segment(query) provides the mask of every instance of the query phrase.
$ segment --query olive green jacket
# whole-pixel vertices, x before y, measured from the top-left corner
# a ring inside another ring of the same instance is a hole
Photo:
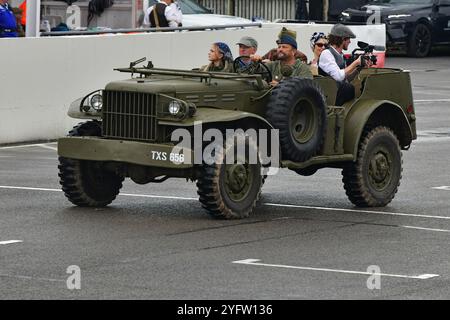
[[[295,64],[292,66],[293,70],[291,77],[301,77],[311,79],[313,79],[313,75],[311,71],[309,66],[303,62],[301,60],[297,59]],[[283,79],[284,77],[282,73],[281,66],[281,61],[277,60],[278,61],[274,61],[267,63],[267,67],[268,67],[272,74],[273,80],[279,81]]]

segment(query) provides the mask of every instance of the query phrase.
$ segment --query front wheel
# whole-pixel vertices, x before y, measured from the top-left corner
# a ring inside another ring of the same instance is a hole
[[[112,202],[120,192],[124,178],[116,173],[105,168],[105,163],[98,161],[89,161],[59,157],[59,171],[60,183],[65,194],[69,201],[78,206],[85,207],[102,207],[106,206]],[[101,133],[101,126],[99,122],[93,121],[89,121],[76,126],[69,132],[69,136],[99,136]]]
[[[220,149],[215,156],[215,163],[211,164],[202,164],[201,173],[198,179],[197,184],[199,199],[204,209],[212,216],[216,218],[233,219],[240,219],[248,217],[253,210],[260,197],[263,180],[261,173],[261,164],[259,160],[257,145],[247,137],[242,138],[245,148],[238,148],[240,138],[234,137],[225,143],[225,147]],[[245,154],[240,152],[245,149]]]
[[[379,126],[373,129],[365,131],[359,146],[358,157],[356,161],[345,166],[342,172],[344,186],[347,195],[350,201],[357,206],[362,207],[382,207],[391,202],[397,192],[400,183],[402,171],[402,155],[397,137],[389,128],[383,126]]]

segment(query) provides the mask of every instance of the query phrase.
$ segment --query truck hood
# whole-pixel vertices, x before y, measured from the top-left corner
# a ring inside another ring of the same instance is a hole
[[[105,89],[113,91],[127,91],[132,92],[155,93],[172,94],[184,92],[191,92],[206,93],[210,92],[215,93],[219,91],[224,92],[236,92],[244,90],[255,90],[255,81],[245,80],[211,79],[211,84],[205,83],[205,79],[201,82],[199,78],[185,78],[178,76],[154,76],[156,77],[142,78],[137,78],[111,82],[106,85]]]

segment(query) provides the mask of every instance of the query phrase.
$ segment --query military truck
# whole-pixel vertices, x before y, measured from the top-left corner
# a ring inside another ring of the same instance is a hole
[[[392,201],[399,187],[402,174],[402,150],[408,150],[416,135],[416,120],[409,72],[397,69],[381,68],[363,69],[353,82],[356,98],[336,107],[337,84],[332,78],[319,76],[312,79],[287,77],[274,87],[269,84],[273,77],[264,65],[257,65],[239,73],[206,72],[157,68],[151,63],[138,67],[142,60],[115,70],[131,74],[129,79],[111,82],[101,89],[90,93],[72,103],[68,113],[70,117],[88,120],[72,128],[67,137],[58,139],[59,171],[60,183],[67,198],[75,205],[86,207],[103,207],[111,203],[119,193],[125,177],[139,184],[160,183],[169,178],[184,178],[196,182],[200,203],[212,217],[232,219],[249,217],[257,204],[269,167],[287,168],[300,175],[309,176],[324,167],[341,168],[344,188],[350,201],[358,207],[383,207]],[[267,154],[280,154],[279,159],[263,161],[260,153],[262,146],[266,146]],[[256,140],[248,134],[252,129],[277,133],[273,135],[259,135]],[[212,130],[216,135],[214,149],[206,143],[214,140],[207,130]],[[214,161],[208,161],[203,156],[209,147]],[[180,140],[190,140],[185,148],[179,149]],[[180,130],[193,135],[180,139]],[[259,156],[252,160],[250,154],[256,152]],[[236,147],[242,140],[243,150]],[[224,139],[217,139],[217,134],[223,135]]]

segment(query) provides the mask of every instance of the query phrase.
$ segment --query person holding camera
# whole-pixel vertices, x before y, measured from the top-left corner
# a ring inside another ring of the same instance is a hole
[[[341,106],[346,102],[355,98],[355,88],[350,82],[356,77],[361,68],[366,67],[370,67],[371,61],[362,56],[354,61],[349,65],[347,66],[344,58],[343,51],[348,49],[352,39],[356,38],[355,34],[346,25],[338,24],[332,28],[328,37],[329,47],[321,53],[318,64],[319,70],[319,74],[325,76],[331,76],[338,84],[338,91],[336,101],[336,106]]]

